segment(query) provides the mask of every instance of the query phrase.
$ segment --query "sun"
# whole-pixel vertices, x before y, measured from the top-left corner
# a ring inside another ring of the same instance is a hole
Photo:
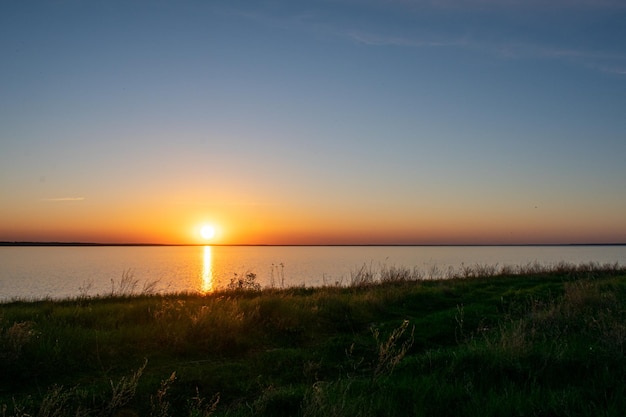
[[[203,239],[207,240],[211,240],[215,235],[215,227],[207,224],[208,225],[203,225],[200,230],[200,234]]]

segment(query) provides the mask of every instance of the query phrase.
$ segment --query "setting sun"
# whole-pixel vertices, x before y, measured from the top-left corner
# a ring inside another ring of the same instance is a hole
[[[208,240],[212,239],[215,235],[215,228],[211,225],[204,225],[201,227],[200,234],[204,240]]]

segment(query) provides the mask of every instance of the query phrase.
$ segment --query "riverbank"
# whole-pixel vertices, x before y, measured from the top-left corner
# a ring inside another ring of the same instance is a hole
[[[324,416],[575,415],[580,416],[621,415],[626,406],[626,386],[622,383],[626,368],[626,270],[617,266],[583,265],[525,271],[521,274],[475,270],[463,277],[444,280],[416,280],[399,269],[381,282],[373,282],[365,276],[346,287],[301,288],[259,290],[253,278],[233,283],[228,290],[208,295],[119,295],[97,298],[83,297],[62,301],[22,301],[0,304],[0,408],[6,416],[41,415],[108,416],[206,416],[281,415]]]

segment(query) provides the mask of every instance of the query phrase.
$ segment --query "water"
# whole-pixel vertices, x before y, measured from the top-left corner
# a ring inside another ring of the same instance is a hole
[[[119,289],[123,276],[130,277],[129,281],[138,281],[135,292],[141,292],[144,285],[155,283],[158,292],[204,292],[225,287],[236,274],[240,276],[250,272],[256,273],[256,281],[264,287],[313,286],[341,284],[348,284],[353,274],[363,266],[377,270],[384,266],[399,266],[420,269],[426,278],[433,274],[444,276],[449,269],[457,270],[464,266],[482,265],[515,266],[537,263],[548,266],[561,262],[578,264],[589,262],[626,264],[626,246],[492,246],[470,247],[313,247],[231,246],[86,247],[0,247],[0,301],[20,299],[62,298],[86,295],[105,295]]]

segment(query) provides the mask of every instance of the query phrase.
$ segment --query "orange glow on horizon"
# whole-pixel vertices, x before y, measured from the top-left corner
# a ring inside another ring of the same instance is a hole
[[[346,208],[300,207],[281,205],[196,205],[162,204],[152,201],[142,206],[101,206],[90,200],[78,202],[42,203],[30,212],[9,212],[7,218],[14,219],[11,224],[0,229],[0,241],[73,242],[108,243],[201,244],[227,245],[232,244],[302,245],[363,244],[436,244],[514,244],[623,243],[626,239],[621,229],[615,227],[621,220],[615,216],[595,217],[581,211],[562,212],[540,208],[527,210],[502,211],[489,207],[468,207],[463,211],[455,211],[444,205],[411,209],[375,207],[352,211]],[[203,226],[210,225],[213,229],[205,229],[203,234]],[[580,223],[582,217],[586,217],[587,223]]]

